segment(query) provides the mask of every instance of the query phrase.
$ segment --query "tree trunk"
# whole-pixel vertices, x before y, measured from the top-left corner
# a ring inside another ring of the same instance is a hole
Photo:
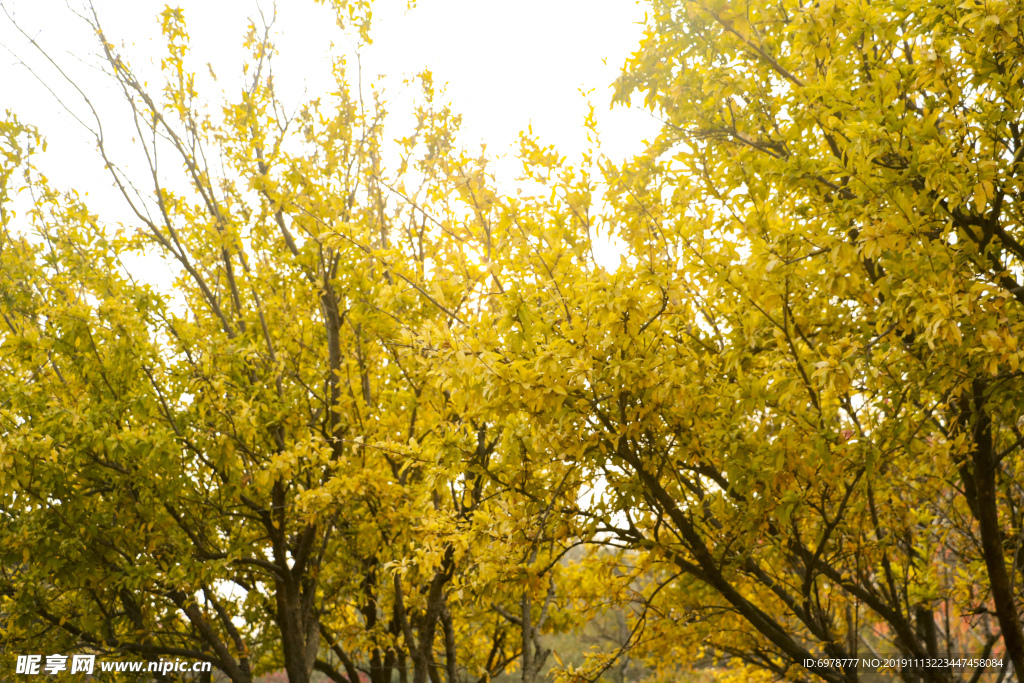
[[[1007,655],[1018,678],[1024,674],[1024,633],[1016,610],[1014,596],[1006,566],[998,514],[998,494],[996,478],[998,467],[996,459],[991,419],[983,408],[985,383],[976,379],[972,385],[973,395],[971,400],[964,398],[961,424],[970,431],[974,445],[972,456],[961,463],[960,472],[969,506],[979,525],[983,556],[989,576],[989,583]]]

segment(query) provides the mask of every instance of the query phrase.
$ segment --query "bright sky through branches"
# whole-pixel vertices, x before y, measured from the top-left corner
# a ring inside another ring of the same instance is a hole
[[[361,57],[365,87],[380,74],[393,112],[405,106],[403,79],[429,68],[463,119],[463,142],[468,145],[486,142],[490,154],[508,154],[520,131],[531,125],[543,142],[556,144],[563,153],[577,154],[586,142],[581,124],[587,110],[585,90],[597,109],[604,152],[613,159],[641,149],[641,140],[654,135],[658,123],[642,110],[608,109],[610,86],[626,56],[639,44],[644,8],[628,0],[525,0],[514,4],[465,0],[422,0],[416,8],[406,13],[404,0],[381,0],[374,14],[373,44]],[[5,20],[0,21],[0,43],[7,47],[0,58],[0,83],[4,84],[0,105],[40,128],[59,153],[61,168],[47,168],[55,182],[95,194],[107,181],[92,150],[95,142],[57,107],[54,99],[17,61],[23,57],[50,84],[59,83],[27,41]],[[331,90],[329,53],[354,54],[354,46],[335,27],[332,10],[311,2],[279,3],[273,39],[280,53],[275,62],[275,84],[284,101],[291,106]],[[209,2],[181,1],[192,40],[193,66],[212,64],[220,86],[232,96],[242,85],[243,38],[249,16],[272,15],[273,5],[246,0]],[[54,0],[6,0],[3,5],[21,27],[47,50],[88,93],[105,86],[95,69],[97,46],[86,24],[72,13],[86,10],[82,5]],[[137,70],[159,57],[162,47],[157,16],[165,3],[152,1],[97,0],[96,8],[109,39],[121,46]],[[97,103],[103,107],[116,105],[118,96],[106,83],[109,100]],[[85,109],[73,95],[65,100],[80,113]],[[394,136],[405,134],[399,120],[389,126]],[[498,170],[514,173],[516,166],[506,164]],[[72,91],[58,88],[63,98]]]

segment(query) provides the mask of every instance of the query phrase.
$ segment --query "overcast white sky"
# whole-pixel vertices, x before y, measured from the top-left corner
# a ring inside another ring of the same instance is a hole
[[[604,153],[615,159],[641,149],[641,140],[655,135],[657,124],[644,110],[608,109],[611,82],[640,39],[644,9],[633,0],[419,0],[417,8],[406,13],[404,0],[378,0],[375,12],[374,43],[362,56],[364,76],[384,75],[386,91],[397,94],[403,79],[428,67],[439,85],[447,83],[447,94],[463,117],[464,142],[486,142],[490,154],[508,153],[520,132],[529,124],[545,142],[556,144],[564,153],[577,154],[586,142],[580,126],[587,109],[583,89],[597,108]],[[41,70],[50,82],[58,81],[4,16],[0,20],[0,79],[0,109],[13,109],[22,119],[39,126],[52,145],[45,167],[59,185],[101,195],[108,182],[92,152],[93,143],[56,105],[52,97],[17,63],[19,57]],[[329,52],[352,52],[353,46],[335,27],[332,11],[309,0],[282,0],[278,3],[275,40],[280,52],[275,68],[275,81],[283,98],[294,104],[323,92],[330,87]],[[70,11],[83,8],[79,0],[0,0],[23,28],[51,52],[92,93],[108,87],[88,65],[96,63],[97,47],[85,24]],[[248,17],[257,13],[256,0],[185,0],[177,4],[185,10],[196,64],[212,63],[221,86],[229,90],[241,87],[242,40]],[[156,16],[166,3],[154,0],[94,0],[109,40],[125,44],[125,52],[137,69],[160,55],[161,42]],[[117,94],[109,89],[100,102],[116,102]],[[273,7],[271,0],[260,1],[268,16]],[[406,133],[396,125],[389,130],[395,138]],[[510,163],[499,166],[499,172],[516,167]]]

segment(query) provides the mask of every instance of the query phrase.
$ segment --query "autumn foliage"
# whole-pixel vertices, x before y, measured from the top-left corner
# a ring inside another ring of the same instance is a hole
[[[289,681],[486,681],[508,674],[524,680],[608,680],[625,657],[642,662],[649,679],[859,680],[856,666],[805,667],[814,658],[1001,658],[1003,681],[1024,671],[1024,373],[1024,231],[1019,194],[1024,177],[1024,5],[1018,0],[778,3],[653,0],[644,39],[615,84],[617,101],[642,100],[665,124],[645,153],[617,165],[602,157],[591,117],[591,150],[574,161],[524,134],[517,192],[501,191],[484,158],[459,146],[457,118],[423,74],[413,129],[385,132],[386,101],[355,86],[344,60],[335,63],[337,90],[286,116],[274,92],[269,26],[252,25],[247,89],[213,113],[197,91],[183,13],[169,8],[161,16],[166,51],[161,88],[149,87],[91,17],[107,71],[124,95],[147,172],[129,176],[112,155],[99,118],[86,121],[133,220],[109,225],[75,194],[54,189],[32,162],[41,134],[11,115],[0,126],[0,635],[2,650],[202,659],[235,683],[284,669]],[[555,640],[610,615],[621,620],[621,640],[570,662]],[[977,669],[938,666],[890,672],[909,681],[971,681]],[[369,5],[336,2],[339,24],[368,41]],[[133,265],[156,258],[177,274],[171,292],[148,286]],[[599,235],[619,245],[620,264],[608,269],[594,257]],[[31,192],[31,210],[19,215],[12,208],[16,192]]]

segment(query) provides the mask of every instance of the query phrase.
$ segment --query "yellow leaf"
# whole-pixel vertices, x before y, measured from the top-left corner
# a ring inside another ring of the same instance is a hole
[[[979,213],[983,213],[988,200],[985,185],[984,183],[979,183],[974,186],[973,196],[976,209]]]

